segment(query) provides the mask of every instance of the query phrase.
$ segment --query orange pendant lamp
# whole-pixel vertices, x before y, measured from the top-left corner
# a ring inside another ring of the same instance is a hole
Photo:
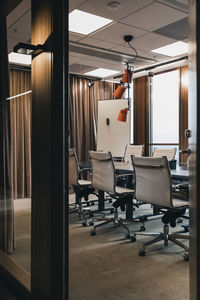
[[[130,70],[128,70],[126,69],[122,79],[122,82],[127,83],[131,83],[133,79],[133,72]]]
[[[123,108],[125,109],[121,109],[118,116],[117,120],[123,122],[127,122],[128,110],[130,109],[126,108]]]
[[[126,90],[126,87],[124,87],[120,85],[118,85],[117,89],[114,91],[113,96],[117,98],[118,99],[124,98],[123,97],[123,96]]]

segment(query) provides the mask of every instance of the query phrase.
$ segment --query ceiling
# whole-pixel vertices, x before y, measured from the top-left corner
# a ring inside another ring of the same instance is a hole
[[[115,70],[121,73],[125,67],[124,62],[126,62],[134,56],[134,52],[123,39],[123,35],[133,35],[134,38],[131,44],[138,51],[138,57],[134,63],[134,69],[135,69],[173,59],[170,57],[153,53],[150,50],[178,41],[188,41],[188,0],[161,0],[157,1],[151,0],[75,0],[70,0],[69,7],[70,12],[77,9],[97,15],[112,19],[112,23],[101,29],[86,36],[72,33],[68,33],[70,42],[69,46],[70,50],[69,54],[70,68],[70,72],[83,75],[85,72],[93,70],[100,67]],[[10,53],[13,47],[19,42],[26,42],[31,40],[31,0],[23,0],[20,4],[7,18],[8,38],[8,49]],[[107,5],[112,2],[118,2],[120,7],[116,9],[112,9]]]

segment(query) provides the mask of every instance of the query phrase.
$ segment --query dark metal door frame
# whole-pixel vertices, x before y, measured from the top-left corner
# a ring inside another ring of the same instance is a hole
[[[66,164],[65,159],[65,134],[66,130],[65,117],[67,118],[65,110],[65,105],[67,96],[65,93],[68,89],[66,78],[68,68],[67,43],[66,45],[67,35],[68,1],[62,0],[32,0],[32,44],[44,44],[48,46],[47,51],[42,53],[34,58],[32,62],[32,245],[31,274],[31,293],[33,299],[64,300],[67,293],[67,282],[66,278],[67,262],[66,242],[68,233],[66,221],[67,217],[65,201],[65,189],[67,181],[68,173],[65,169]]]
[[[189,23],[190,32],[189,53],[189,123],[189,127],[192,131],[192,135],[189,141],[189,146],[192,152],[190,156],[190,220],[190,300],[196,300],[200,299],[200,275],[199,277],[200,269],[200,183],[200,113],[200,44],[200,4],[199,0],[190,0],[189,3],[190,8]]]

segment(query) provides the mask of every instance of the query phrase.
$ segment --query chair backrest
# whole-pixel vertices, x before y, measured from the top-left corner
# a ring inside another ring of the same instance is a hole
[[[176,151],[178,149],[174,148],[154,148],[153,157],[159,157],[166,156],[168,160],[169,161],[170,161],[175,159]]]
[[[127,163],[131,163],[131,155],[138,157],[141,157],[143,154],[144,149],[144,145],[127,145],[125,149],[124,160]]]
[[[113,161],[112,156],[110,152],[106,152],[90,151],[90,156],[92,164],[92,184],[93,188],[107,192],[114,193],[115,191],[115,170]]]
[[[78,185],[79,173],[79,167],[78,160],[75,149],[73,148],[71,149],[69,149],[69,185]]]
[[[135,195],[137,200],[140,201],[169,208],[173,207],[172,200],[172,184],[171,175],[167,158],[165,157],[158,158],[146,157],[137,158],[132,156],[132,161],[135,172]]]

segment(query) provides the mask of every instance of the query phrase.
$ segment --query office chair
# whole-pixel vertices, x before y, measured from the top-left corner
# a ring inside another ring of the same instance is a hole
[[[91,235],[96,235],[96,228],[100,227],[112,222],[116,225],[114,226],[121,225],[126,229],[127,233],[124,237],[129,238],[130,234],[130,231],[127,226],[122,222],[125,220],[121,220],[118,215],[118,207],[120,207],[122,211],[125,211],[126,204],[133,209],[133,204],[134,190],[121,187],[116,185],[116,180],[115,169],[113,160],[112,156],[110,152],[101,152],[91,151],[90,156],[92,164],[92,186],[94,189],[106,192],[115,200],[112,204],[114,208],[114,216],[109,218],[99,218],[96,220],[105,221],[94,226],[92,231],[91,229]]]
[[[166,156],[169,162],[170,161],[171,161],[175,159],[176,151],[178,149],[174,148],[154,148],[154,151],[152,157],[154,157],[154,158]]]
[[[124,162],[127,163],[131,163],[131,155],[136,156],[134,157],[139,157],[143,156],[144,150],[144,145],[126,145],[124,156]]]
[[[177,218],[179,218],[184,215],[186,211],[189,207],[189,202],[184,200],[174,199],[172,196],[173,191],[172,186],[172,182],[171,175],[168,162],[166,157],[158,158],[145,158],[147,157],[139,158],[131,156],[132,161],[135,172],[136,180],[135,193],[135,197],[137,200],[152,204],[162,208],[164,214],[162,218],[162,222],[164,223],[163,232],[159,233],[147,233],[135,232],[134,235],[135,239],[137,235],[145,235],[152,236],[156,237],[152,240],[143,244],[143,247],[139,251],[139,256],[144,256],[146,247],[162,240],[164,240],[164,246],[168,246],[168,240],[178,245],[183,248],[188,252],[189,248],[181,242],[180,243],[179,239],[189,239],[189,236],[183,235],[179,233],[169,233],[169,224],[173,227],[175,227]],[[185,260],[189,258],[188,253],[185,257]]]
[[[124,163],[131,164],[131,155],[133,155],[137,157],[141,157],[143,155],[144,149],[144,145],[126,145],[124,155],[123,161]],[[119,176],[117,184],[120,186],[122,186],[126,188],[132,188],[134,185],[134,180],[133,182],[134,177],[133,174],[129,174],[126,172],[127,173],[117,172],[121,175]]]
[[[80,169],[75,149],[73,148],[74,149],[69,149],[69,185],[72,185],[76,196],[76,203],[72,204],[73,208],[71,212],[71,213],[77,211],[78,211],[80,219],[81,217],[82,219],[82,224],[83,226],[87,226],[87,222],[86,213],[87,215],[88,213],[91,218],[95,212],[95,209],[94,211],[90,211],[90,210],[85,211],[82,204],[85,203],[88,205],[91,202],[93,205],[94,200],[90,201],[88,199],[89,195],[92,194],[96,195],[98,198],[98,196],[95,192],[94,188],[91,185],[91,181],[87,180],[84,180],[80,179],[81,175],[82,172],[87,171],[91,172],[91,168],[84,168]],[[82,198],[84,198],[86,202],[82,202]]]

